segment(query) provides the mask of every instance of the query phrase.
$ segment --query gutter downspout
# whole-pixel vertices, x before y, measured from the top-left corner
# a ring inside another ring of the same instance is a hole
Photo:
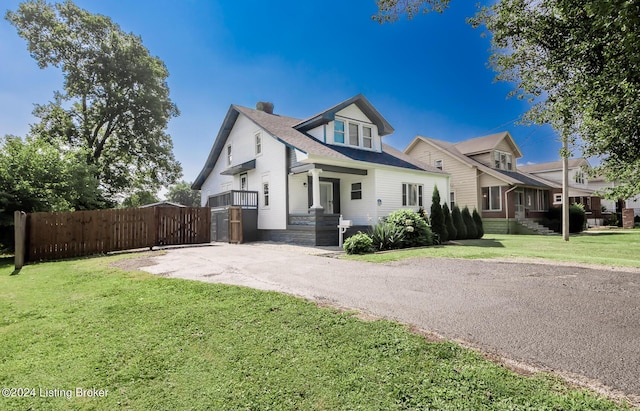
[[[515,186],[505,192],[505,207],[506,215],[505,215],[507,226],[507,234],[511,234],[510,232],[509,217],[508,194],[517,188],[517,186]]]

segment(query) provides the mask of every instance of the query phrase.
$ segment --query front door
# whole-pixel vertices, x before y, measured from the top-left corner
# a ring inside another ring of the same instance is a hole
[[[525,203],[524,192],[522,191],[515,191],[515,215],[516,219],[524,219],[525,217]]]
[[[320,202],[325,214],[333,214],[334,212],[333,186],[333,182],[320,182]]]

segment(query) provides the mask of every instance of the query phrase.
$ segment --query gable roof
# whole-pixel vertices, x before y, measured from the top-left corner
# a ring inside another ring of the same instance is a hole
[[[421,141],[441,150],[446,152],[463,163],[470,167],[475,167],[482,172],[492,176],[512,185],[523,185],[536,187],[549,188],[553,187],[550,182],[541,178],[525,173],[518,171],[511,171],[495,169],[491,168],[464,154],[458,148],[460,143],[456,144],[444,141],[421,136],[416,136],[404,151],[408,153],[417,143]],[[503,133],[486,137],[492,137],[480,142],[477,146],[489,147],[493,143],[494,139],[499,141],[506,136]],[[479,138],[484,140],[484,137]]]
[[[468,156],[492,151],[497,147],[499,143],[506,139],[510,145],[516,158],[522,158],[522,153],[508,131],[498,133],[467,140],[454,144],[457,150],[461,153]]]
[[[562,160],[557,161],[536,164],[526,165],[519,165],[518,168],[529,173],[544,172],[555,171],[562,170]],[[582,158],[575,159],[568,159],[568,166],[570,169],[574,168],[578,168],[584,166],[590,168],[590,165],[586,159]]]
[[[448,174],[441,170],[421,162],[385,144],[382,145],[382,153],[375,152],[344,146],[330,145],[320,141],[303,131],[320,120],[320,124],[328,118],[323,113],[337,112],[351,104],[370,104],[362,95],[358,95],[306,120],[302,120],[275,114],[270,114],[263,111],[231,104],[204,166],[192,185],[193,189],[199,190],[212,170],[217,160],[222,153],[228,137],[239,115],[243,115],[286,146],[301,151],[312,157],[319,157],[337,160],[357,161],[441,174]],[[371,107],[379,118],[374,121],[384,120],[385,125],[387,131],[394,129]]]
[[[383,136],[393,133],[394,129],[387,121],[362,94],[359,94],[338,104],[324,111],[299,122],[293,127],[302,132],[307,131],[334,120],[336,113],[353,104],[354,104],[378,127],[378,135]]]

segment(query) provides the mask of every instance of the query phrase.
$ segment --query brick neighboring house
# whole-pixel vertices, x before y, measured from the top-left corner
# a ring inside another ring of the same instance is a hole
[[[481,213],[486,233],[516,233],[529,234],[533,233],[548,234],[552,232],[536,222],[545,218],[551,202],[551,194],[557,186],[553,183],[522,171],[516,165],[516,160],[523,155],[508,131],[454,143],[418,136],[403,151],[411,157],[449,173],[451,177],[449,202],[462,208],[467,205],[472,211],[474,207]]]
[[[613,187],[614,183],[609,182],[601,177],[589,179],[587,174],[592,167],[587,160],[583,158],[568,159],[569,195],[569,204],[575,203],[584,205],[587,216],[587,222],[589,226],[597,226],[602,225],[611,217],[611,213],[620,213],[626,205],[625,200],[610,200],[601,197],[599,193],[609,187]],[[562,160],[551,162],[520,166],[519,169],[543,179],[557,186],[553,191],[553,206],[562,206]]]

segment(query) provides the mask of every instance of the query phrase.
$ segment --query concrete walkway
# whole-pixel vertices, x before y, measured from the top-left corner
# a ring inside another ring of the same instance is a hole
[[[373,315],[400,321],[506,359],[507,363],[522,365],[553,372],[613,395],[625,395],[640,405],[640,273],[572,266],[456,259],[414,259],[385,264],[372,264],[327,257],[329,250],[263,243],[236,245],[215,243],[211,246],[168,250],[166,254],[141,260],[142,269],[163,276],[252,287],[283,292],[342,307],[357,309]]]

